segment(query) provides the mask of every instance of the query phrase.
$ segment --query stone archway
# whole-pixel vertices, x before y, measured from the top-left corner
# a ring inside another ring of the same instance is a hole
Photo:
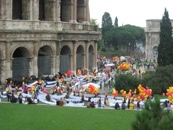
[[[39,49],[38,56],[37,64],[38,66],[38,77],[40,77],[44,75],[51,75],[51,71],[52,63],[51,65],[52,61],[51,63],[52,49],[51,50],[50,46],[46,45],[44,46]]]
[[[153,49],[153,61],[156,62],[157,62],[158,54],[158,46],[154,46]]]
[[[84,0],[77,0],[77,22],[79,23],[83,23],[81,22],[85,21],[85,16],[84,11],[86,7],[85,8],[85,4]]]
[[[76,56],[76,69],[78,70],[79,69],[83,69],[84,67],[84,50],[82,46],[80,44],[77,49]]]
[[[89,63],[88,61],[88,66],[89,70],[92,70],[93,68],[93,49],[94,51],[93,46],[90,45],[88,51],[88,55],[89,55],[88,59]]]
[[[20,48],[17,48],[14,52],[12,56],[13,57],[12,66],[12,77],[16,79],[22,79],[22,77],[28,77],[29,75],[29,59],[27,59],[31,56],[29,56],[29,52],[26,48],[22,47],[18,47]]]
[[[70,48],[67,46],[63,46],[63,47],[60,52],[60,72],[63,73],[64,73],[71,69],[71,61],[70,57],[71,53]]]

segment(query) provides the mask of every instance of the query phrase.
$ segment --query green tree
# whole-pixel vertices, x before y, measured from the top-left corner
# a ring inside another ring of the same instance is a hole
[[[134,36],[135,40],[136,43],[141,42],[145,47],[145,32],[143,28],[137,26],[129,25],[125,25],[121,27],[123,28],[123,29],[129,32]]]
[[[91,19],[90,22],[91,25],[95,25],[96,27],[96,25],[99,26],[98,22],[97,24],[97,19]]]
[[[114,22],[114,26],[117,27],[118,27],[118,18],[116,17]]]
[[[168,111],[163,110],[163,109],[160,104],[160,100],[156,97],[154,101],[148,100],[145,103],[145,107],[141,112],[137,113],[136,118],[136,119],[132,124],[132,130],[172,130],[173,126],[173,122],[172,124],[173,118],[173,114]]]
[[[122,88],[123,89],[127,91],[131,90],[129,89],[133,89],[133,90],[137,88],[140,83],[140,79],[136,77],[131,75],[132,74],[119,74],[115,76],[116,81],[114,86],[119,92]]]
[[[130,48],[133,48],[135,44],[135,38],[133,34],[127,30],[123,29],[125,28],[119,27],[113,27],[110,31],[105,34],[105,40],[108,44],[113,46],[115,50],[122,50],[127,51],[132,49]]]
[[[143,79],[143,83],[145,86],[149,86],[152,90],[154,93],[159,94],[164,93],[162,92],[166,93],[166,91],[168,88],[169,87],[173,85],[173,65],[168,65],[164,66],[158,66],[156,70],[156,72],[150,73],[150,77],[147,72],[145,75],[144,73]]]
[[[172,30],[171,21],[170,21],[168,12],[166,8],[165,9],[164,14],[161,21],[160,26],[160,43],[158,47],[158,64],[159,66],[163,66],[171,64],[173,64],[173,54],[172,49],[173,51],[172,35]]]
[[[102,17],[102,36],[103,40],[105,40],[105,36],[106,32],[110,31],[110,30],[112,27],[112,19],[109,13],[107,12],[106,11]]]

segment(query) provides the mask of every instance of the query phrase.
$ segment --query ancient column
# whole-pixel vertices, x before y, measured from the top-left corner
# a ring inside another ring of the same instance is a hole
[[[33,72],[33,61],[34,61],[33,57],[29,57],[28,60],[29,58],[29,76],[34,75]]]
[[[89,4],[89,0],[86,0],[86,23],[89,24],[90,22],[90,15]]]
[[[86,53],[85,57],[84,62],[85,60],[84,67],[85,68],[90,69],[88,68],[89,66],[88,67],[89,63],[89,52],[88,54],[89,50],[88,51],[89,47],[89,42],[87,40],[85,43],[85,55]]]
[[[95,41],[94,43],[94,47],[93,58],[93,70],[95,70],[96,69],[97,71],[97,42],[99,41]]]
[[[54,21],[55,19],[55,1],[49,0],[45,0],[45,20],[48,21]]]
[[[84,17],[83,15],[83,19],[82,23],[86,24],[88,22],[87,19],[87,0],[83,8],[83,13]]]
[[[39,17],[39,0],[33,0],[32,5],[32,11],[33,17],[32,15],[33,20],[32,18],[33,21],[38,21]]]
[[[12,19],[12,0],[5,0],[4,4],[5,2],[5,19],[10,20]]]
[[[33,20],[33,5],[32,7],[33,3],[33,0],[29,0],[28,5],[29,12],[28,13],[28,18],[29,16],[28,20]]]
[[[71,14],[70,12],[71,17],[70,22],[76,23],[77,19],[76,21],[77,17],[76,18],[77,5],[77,0],[73,0],[72,2],[71,9]]]
[[[0,19],[4,19],[4,13],[5,9],[4,6],[5,6],[2,0],[0,0]]]
[[[12,77],[12,63],[13,59],[11,55],[11,49],[10,48],[11,44],[10,46],[11,42],[12,41],[6,41],[5,46],[5,56],[6,54],[5,67],[4,66],[6,73],[5,77]]]
[[[51,63],[52,61],[51,65],[52,63],[51,68],[51,74],[53,75],[57,74],[55,72],[55,65],[56,61],[55,63],[56,59],[56,55],[52,55],[51,58]]]
[[[34,41],[33,44],[33,49],[34,47],[33,54],[33,67],[32,65],[33,69],[33,75],[39,76],[38,75],[38,62],[37,64],[38,60],[38,46],[40,45],[40,41]]]
[[[73,41],[72,51],[71,56],[71,69],[75,75],[76,73],[76,41]]]
[[[29,1],[27,0],[22,0],[22,19],[25,20],[29,20],[30,18],[30,0]]]
[[[55,74],[59,74],[57,73],[61,70],[59,69],[60,67],[60,57],[61,56],[57,55],[55,57]]]
[[[6,69],[5,71],[6,67],[5,69],[6,65],[5,62],[6,64],[6,58],[5,51],[4,47],[3,50],[1,47],[0,54],[0,79],[1,83],[5,83],[6,75]],[[5,42],[1,42],[0,44],[3,44],[5,46],[6,43]]]

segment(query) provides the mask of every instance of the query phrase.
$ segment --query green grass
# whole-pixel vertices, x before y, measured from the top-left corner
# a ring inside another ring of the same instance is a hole
[[[136,116],[135,116],[139,111],[122,110],[106,109],[81,108],[73,107],[60,107],[56,106],[36,105],[26,105],[18,104],[4,103],[0,103],[0,129],[3,130],[59,130],[112,130],[131,130],[131,122],[135,121]]]

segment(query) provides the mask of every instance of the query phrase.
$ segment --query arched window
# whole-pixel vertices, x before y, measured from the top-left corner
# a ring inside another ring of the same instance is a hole
[[[159,47],[155,46],[153,48],[153,54],[158,54],[158,48]]]

